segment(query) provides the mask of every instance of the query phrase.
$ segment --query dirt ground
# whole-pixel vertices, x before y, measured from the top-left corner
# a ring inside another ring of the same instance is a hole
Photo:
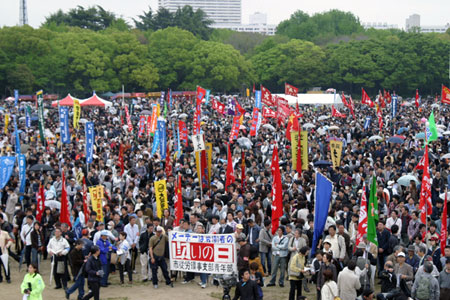
[[[118,271],[115,275],[110,275],[109,280],[112,284],[107,288],[101,288],[99,297],[103,300],[129,300],[152,299],[182,299],[189,300],[193,299],[197,300],[218,299],[222,299],[222,288],[214,286],[208,285],[206,289],[202,289],[197,283],[201,280],[197,276],[194,282],[185,285],[181,285],[182,279],[178,278],[174,284],[174,288],[167,287],[164,282],[160,282],[158,289],[154,289],[152,283],[141,283],[139,274],[134,274],[133,279],[133,284],[125,284],[121,286],[119,283],[119,276]],[[4,281],[0,285],[0,299],[4,300],[21,299],[20,285],[25,275],[25,265],[23,265],[21,272],[18,271],[18,263],[15,261],[10,262],[12,284],[8,284]],[[49,287],[50,262],[46,260],[41,263],[41,268],[40,272],[45,282],[46,286],[43,295],[44,300],[49,299],[56,300],[65,299],[64,290],[54,290],[55,282]],[[273,287],[263,288],[264,295],[264,299],[272,300],[279,299],[287,299],[289,291],[289,282],[285,280],[285,287],[281,288],[277,286]],[[308,299],[316,299],[315,294],[307,293]],[[78,293],[77,291],[71,295],[70,299],[77,299]],[[140,266],[137,265],[135,270],[140,271]],[[234,289],[230,295],[234,297]],[[264,280],[268,282],[269,277]],[[309,285],[312,291],[313,286]],[[84,290],[87,292],[87,285]]]

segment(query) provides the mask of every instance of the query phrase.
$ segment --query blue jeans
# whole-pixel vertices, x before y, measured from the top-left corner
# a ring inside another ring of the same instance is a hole
[[[275,284],[276,280],[277,272],[278,267],[280,270],[280,274],[279,283],[280,285],[284,285],[284,280],[286,267],[286,263],[287,257],[281,257],[277,255],[274,255],[273,258],[272,279],[271,277],[270,284]]]
[[[261,252],[260,251],[261,263],[262,264],[264,271],[268,274],[272,273],[271,272],[271,252],[270,249],[267,253]],[[267,262],[267,267],[266,264],[266,260]]]
[[[204,273],[199,273],[201,281],[202,284],[206,284],[208,279],[208,274]]]
[[[108,260],[108,263],[106,265],[102,265],[102,269],[104,273],[104,274],[101,279],[100,284],[102,286],[107,286],[108,279],[109,275],[109,266],[110,264]]]
[[[40,265],[40,254],[37,249],[33,248],[31,250],[31,262],[36,264],[38,267],[39,269]]]
[[[80,274],[80,276],[78,276],[74,284],[67,290],[67,294],[69,294],[69,295],[75,292],[76,289],[78,289],[78,299],[82,299],[84,295],[84,293],[85,277]]]

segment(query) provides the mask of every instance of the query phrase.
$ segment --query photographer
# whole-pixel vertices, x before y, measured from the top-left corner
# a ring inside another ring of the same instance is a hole
[[[31,263],[28,267],[28,272],[25,276],[23,281],[21,287],[22,294],[28,294],[28,300],[42,300],[42,294],[45,287],[45,284],[41,276],[38,272],[37,264]]]
[[[381,293],[377,295],[377,299],[379,300],[390,299],[397,299],[396,297],[400,295],[401,293],[397,287],[397,277],[395,273],[394,275],[394,269],[393,262],[392,262],[388,260],[385,264],[384,266],[384,270],[381,271],[380,275],[381,283]]]

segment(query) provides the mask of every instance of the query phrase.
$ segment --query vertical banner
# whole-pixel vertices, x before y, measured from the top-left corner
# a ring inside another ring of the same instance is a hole
[[[208,105],[210,100],[210,90],[208,89],[206,89],[205,101],[205,105]]]
[[[14,106],[16,107],[18,106],[19,96],[19,92],[16,88],[14,91]]]
[[[160,218],[164,217],[163,216],[163,211],[168,208],[167,193],[166,185],[166,181],[165,179],[163,180],[155,181],[154,183],[157,212],[157,216]]]
[[[103,214],[102,203],[102,199],[101,195],[102,189],[100,189],[98,185],[93,187],[89,187],[89,192],[91,200],[91,204],[93,209],[97,214],[97,216],[96,220],[100,222],[103,222]]]
[[[314,226],[313,241],[311,251],[312,255],[314,255],[316,250],[316,246],[323,233],[326,221],[328,214],[331,197],[332,193],[333,185],[331,181],[320,173],[316,172],[316,189],[315,191],[316,207],[321,209],[315,209]]]
[[[24,192],[25,194],[26,180],[26,159],[24,154],[20,154],[18,155],[19,175],[19,187],[20,201],[23,197]]]
[[[165,96],[165,92],[163,91],[161,91],[161,94],[159,99],[159,103],[160,107],[164,107]]]
[[[208,167],[207,162],[207,157],[206,150],[204,150],[200,152],[201,156],[201,179],[202,187],[205,188],[209,188],[209,181],[210,183]]]
[[[187,148],[188,144],[188,139],[186,123],[185,122],[180,120],[179,122],[178,120],[179,129],[180,139],[184,141]]]
[[[125,111],[126,119],[127,122],[128,132],[132,132],[133,130],[131,119],[131,117],[127,106],[124,107]]]
[[[257,132],[257,129],[259,117],[259,111],[257,107],[255,106],[253,110],[252,117],[252,121],[250,131],[250,136],[256,136]]]
[[[177,154],[176,154],[178,158],[181,156],[181,148],[180,135],[180,131],[179,126],[173,126],[175,125],[174,122],[172,127],[176,130],[176,135],[177,135],[176,137],[177,141],[176,139],[177,147]]]
[[[234,234],[201,234],[191,233],[187,234],[180,232],[176,232],[172,231],[169,236],[170,270],[177,271],[216,274],[234,274],[238,273],[237,266],[236,243]]]
[[[79,129],[79,122],[81,114],[81,108],[80,103],[78,99],[74,99],[73,102],[73,128],[75,129]]]
[[[43,144],[45,143],[44,126],[44,116],[43,99],[43,95],[42,97],[43,91],[41,90],[37,92],[37,96],[38,112],[38,123],[40,139]]]
[[[256,92],[255,90],[255,107],[257,107],[260,111],[262,108],[261,95],[261,91],[257,90]]]
[[[182,196],[182,192],[181,175],[178,175],[177,180],[175,197],[174,210],[175,222],[175,226],[179,226],[180,225],[180,221],[183,217],[183,213]]]
[[[26,128],[30,128],[31,126],[31,110],[30,106],[27,105],[25,111],[26,114],[25,121]]]
[[[341,157],[342,153],[343,143],[342,141],[330,140],[330,148],[333,167],[335,169],[340,166]]]
[[[157,152],[160,142],[160,138],[159,136],[160,132],[159,128],[161,125],[161,124],[160,120],[156,120],[157,122],[157,127],[155,131],[155,134],[153,138],[153,142],[151,154],[152,156]]]
[[[152,109],[151,122],[150,129],[150,133],[154,135],[157,128],[157,120],[158,116],[157,115],[158,111],[156,103],[151,105]]]
[[[45,209],[45,199],[44,188],[42,184],[40,184],[38,192],[36,194],[37,203],[36,210],[36,220],[40,222]]]
[[[292,131],[292,129],[290,133],[291,137],[291,150],[292,170],[296,170],[297,168],[297,156],[298,148],[299,136],[299,132],[297,131]]]
[[[161,159],[165,159],[166,158],[167,150],[167,145],[166,126],[166,120],[162,118],[161,117],[159,121],[158,119],[158,124],[160,121],[159,128],[160,147],[160,151]]]
[[[397,113],[397,108],[398,96],[394,94],[392,97],[391,108],[392,114],[392,118],[396,118],[395,117]]]
[[[203,151],[195,151],[195,155],[196,171],[199,184],[202,182],[202,177],[201,160],[201,152]]]
[[[20,142],[19,134],[17,126],[16,116],[15,115],[13,116],[14,122],[15,140],[15,150],[16,154],[17,154],[21,153]]]
[[[0,157],[0,189],[3,189],[9,181],[10,177],[11,177],[15,162],[15,157],[13,156],[9,156],[4,157]]]
[[[139,125],[138,138],[141,138],[142,136],[145,132],[145,116],[140,116]]]
[[[208,175],[209,181],[208,186],[210,186],[212,179],[212,143],[206,143],[205,146],[206,150],[207,162]]]
[[[300,135],[301,153],[302,166],[302,170],[308,170],[308,164],[309,166],[308,157],[308,132],[306,131],[301,131]]]
[[[92,122],[86,122],[85,125],[86,146],[86,162],[87,164],[91,164],[93,160],[93,154],[94,134],[94,123]]]
[[[230,135],[229,142],[232,143],[233,143],[233,140],[237,139],[239,132],[240,120],[240,116],[234,116],[233,119],[233,123]]]
[[[370,127],[371,119],[371,117],[366,117],[366,119],[364,123],[363,129],[366,130]]]
[[[151,133],[151,115],[150,115],[148,116],[147,117],[147,122],[146,120],[147,124],[146,124],[147,126],[146,130],[147,132],[147,136],[150,137]]]
[[[5,122],[4,129],[4,134],[7,134],[8,132],[8,128],[10,115],[9,114],[5,114],[4,118]]]
[[[60,128],[61,139],[61,143],[65,144],[69,144],[71,142],[70,138],[69,127],[69,120],[68,122],[69,116],[69,108],[67,107],[59,107]]]

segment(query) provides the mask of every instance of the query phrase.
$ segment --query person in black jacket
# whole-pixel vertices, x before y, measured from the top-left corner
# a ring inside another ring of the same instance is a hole
[[[386,257],[391,254],[391,252],[389,248],[389,242],[391,234],[390,233],[385,227],[385,223],[383,221],[379,221],[377,225],[377,229],[378,249],[378,257],[379,269],[379,273],[383,270]]]
[[[71,266],[72,272],[75,282],[70,288],[66,290],[66,299],[69,299],[70,294],[74,292],[78,288],[78,299],[82,299],[84,295],[84,290],[85,278],[82,271],[81,273],[80,271],[85,261],[85,257],[83,251],[84,244],[83,240],[80,239],[75,242],[75,247],[70,251],[69,256],[69,261]]]
[[[257,284],[254,280],[250,280],[250,273],[248,269],[243,269],[241,273],[242,280],[237,284],[234,297],[233,300],[239,300],[237,299],[246,300],[260,300],[261,298],[258,292]]]
[[[149,242],[150,238],[154,235],[153,228],[154,230],[154,226],[152,223],[148,223],[150,224],[147,224],[147,230],[140,235],[139,240],[139,250],[140,254],[141,270],[141,277],[143,282],[146,282],[151,279],[151,270],[148,265],[149,258],[148,254],[149,246]]]
[[[100,252],[100,248],[95,244],[91,249],[91,255],[87,261],[85,267],[86,274],[88,278],[88,285],[91,291],[83,297],[82,300],[86,300],[90,299],[94,296],[94,300],[99,300],[100,290],[100,281],[103,275],[102,267],[101,263],[99,259]]]

